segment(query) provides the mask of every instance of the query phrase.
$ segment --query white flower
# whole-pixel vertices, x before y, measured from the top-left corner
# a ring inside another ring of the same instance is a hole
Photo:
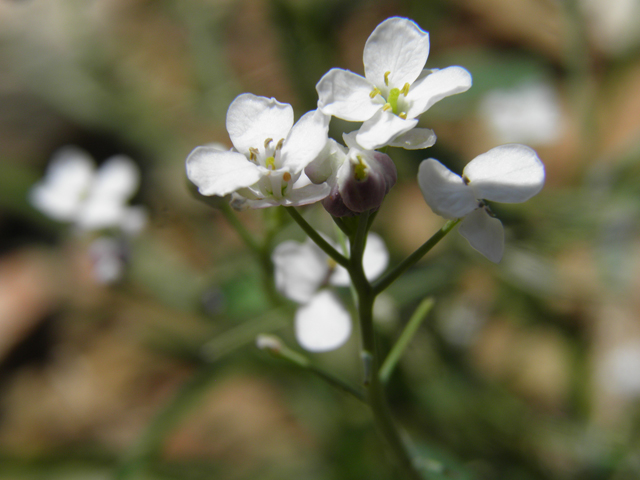
[[[378,25],[366,42],[363,56],[365,77],[346,70],[332,69],[321,78],[316,87],[319,97],[318,108],[326,114],[347,120],[364,122],[357,136],[357,142],[366,149],[372,150],[387,145],[416,149],[430,147],[435,141],[435,134],[429,129],[414,129],[418,122],[417,117],[438,101],[447,96],[466,91],[471,85],[471,76],[467,70],[456,66],[438,70],[423,70],[429,54],[429,34],[423,31],[412,20],[393,16]]]
[[[34,186],[29,193],[29,198],[32,204],[43,213],[55,220],[73,223],[82,230],[97,230],[111,228],[117,228],[129,233],[137,233],[146,224],[146,211],[141,207],[131,207],[126,204],[138,188],[140,175],[137,167],[131,159],[121,155],[108,158],[97,171],[94,162],[87,153],[75,147],[66,147],[55,153],[48,167],[45,178]]]
[[[495,90],[488,93],[482,100],[480,104],[480,113],[487,120],[497,139],[503,143],[522,142],[541,145],[552,143],[558,139],[562,132],[562,116],[558,96],[550,84],[540,82],[522,84],[516,88],[508,90]]]
[[[235,99],[229,107],[226,120],[226,125],[234,150],[222,151],[217,147],[204,146],[198,147],[189,154],[186,163],[187,176],[197,186],[200,193],[207,196],[215,195],[222,196],[233,193],[236,204],[251,208],[261,208],[278,205],[294,206],[316,202],[328,195],[330,188],[327,184],[312,185],[302,171],[323,149],[328,139],[328,117],[316,110],[307,113],[293,126],[293,108],[276,100],[243,93]]]
[[[294,330],[299,344],[305,349],[316,352],[332,350],[341,346],[349,338],[351,330],[351,320],[350,315],[334,293],[322,288],[327,284],[338,286],[350,286],[350,277],[343,267],[337,265],[319,248],[310,239],[305,242],[286,241],[278,245],[272,254],[275,270],[275,280],[277,289],[286,297],[302,305],[295,314]],[[368,279],[375,279],[383,272],[388,263],[388,253],[383,241],[378,235],[371,233],[368,238],[363,257],[363,268]]]
[[[473,248],[495,263],[501,260],[504,249],[504,231],[501,222],[491,214],[484,200],[508,203],[517,203],[524,202],[538,193],[543,188],[545,176],[544,167],[534,150],[524,145],[510,144],[494,148],[469,162],[463,171],[462,178],[434,159],[424,160],[419,166],[418,182],[426,202],[435,213],[449,219],[463,218],[458,231],[467,239]]]

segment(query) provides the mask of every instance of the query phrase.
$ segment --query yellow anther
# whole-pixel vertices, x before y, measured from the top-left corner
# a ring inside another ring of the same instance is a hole
[[[407,118],[407,113],[405,112],[401,112],[398,116],[402,119],[406,120]]]
[[[288,172],[284,172],[283,176],[283,180],[286,182],[288,182],[290,181],[292,177],[290,173]]]
[[[381,91],[376,87],[371,91],[369,95],[372,99],[376,97],[377,95],[381,94]]]
[[[334,270],[338,265],[337,262],[333,259],[329,257],[328,259],[327,257],[327,262],[329,266],[330,270]]]
[[[392,107],[390,103],[385,103],[383,107],[382,108],[383,112],[384,111],[392,110]]]
[[[284,138],[281,138],[276,145],[275,149],[276,151],[282,149],[284,141]]]
[[[249,150],[250,154],[249,159],[250,157],[250,160],[254,161],[256,160],[259,153],[258,149],[254,148],[255,147],[250,147]]]
[[[390,85],[389,84],[388,78],[391,73],[390,71],[386,71],[384,75],[384,81],[386,86]]]
[[[267,138],[264,143],[265,150],[267,147],[268,149],[269,144],[274,140],[271,138]]]
[[[406,97],[409,92],[410,86],[410,84],[409,83],[405,83],[403,87],[400,92]]]
[[[272,155],[265,160],[265,163],[266,167],[272,170],[275,170],[275,159]]]

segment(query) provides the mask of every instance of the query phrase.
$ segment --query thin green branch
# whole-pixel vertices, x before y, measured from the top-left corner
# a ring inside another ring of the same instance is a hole
[[[402,356],[406,348],[413,338],[417,330],[435,304],[433,297],[428,297],[421,302],[414,312],[400,336],[388,354],[380,369],[379,374],[380,381],[384,384],[388,381],[395,367]]]
[[[287,347],[277,336],[271,335],[259,335],[256,342],[259,348],[263,349],[276,358],[281,359],[313,373],[335,387],[351,395],[355,398],[366,403],[366,398],[364,393],[341,379],[329,373],[313,364],[306,356]]]
[[[294,207],[284,207],[285,209],[311,239],[319,247],[341,266],[348,268],[349,260],[341,254],[322,237],[302,216]]]
[[[256,255],[261,256],[263,250],[259,244],[244,226],[237,217],[231,207],[227,202],[222,202],[220,209],[225,218],[229,223],[237,232],[245,243]]]
[[[438,232],[437,232],[415,251],[393,269],[377,280],[373,285],[373,289],[374,295],[377,295],[390,286],[399,276],[416,263],[428,252],[462,220],[460,219],[449,220]]]

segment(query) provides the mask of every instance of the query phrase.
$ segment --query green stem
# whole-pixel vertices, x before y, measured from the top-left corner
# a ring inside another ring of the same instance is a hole
[[[328,255],[340,265],[347,268],[349,264],[349,260],[341,254],[332,246],[308,223],[306,221],[294,207],[284,207],[286,210],[311,239],[319,247]]]
[[[221,205],[220,210],[228,222],[236,231],[240,236],[244,242],[256,255],[261,256],[262,254],[262,249],[259,244],[239,220],[228,203],[224,202]]]
[[[383,384],[387,382],[396,365],[421,324],[434,305],[435,301],[431,296],[422,301],[413,314],[400,336],[391,350],[388,354],[380,369],[379,374],[380,380]]]
[[[438,232],[437,232],[415,251],[393,269],[382,277],[377,280],[373,285],[373,291],[376,296],[390,286],[399,276],[416,263],[428,252],[462,220],[460,219],[449,220]]]
[[[412,480],[425,480],[419,472],[392,418],[378,374],[379,355],[376,348],[375,333],[373,326],[373,306],[375,299],[375,294],[364,274],[362,260],[369,222],[369,216],[367,212],[360,216],[356,232],[351,238],[351,254],[348,269],[358,297],[358,309],[360,326],[362,338],[362,355],[365,362],[365,386],[367,390],[367,397],[377,428],[387,442],[405,473],[404,478]]]
[[[344,221],[342,218],[332,216],[332,218],[335,223],[345,235],[349,236],[353,233],[349,227]]]

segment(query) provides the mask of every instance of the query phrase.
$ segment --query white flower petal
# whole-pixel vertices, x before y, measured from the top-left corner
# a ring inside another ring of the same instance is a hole
[[[415,118],[427,110],[438,101],[448,96],[466,91],[471,87],[472,81],[470,73],[464,68],[456,66],[452,66],[439,70],[435,70],[431,73],[415,82],[411,87],[406,99],[410,106],[407,112],[407,118]]]
[[[112,200],[123,202],[127,201],[135,193],[138,188],[140,179],[140,173],[138,167],[129,157],[123,155],[119,155],[110,158],[105,161],[96,172],[94,183],[88,193],[92,197],[99,199]]]
[[[367,279],[371,281],[379,277],[387,267],[389,259],[389,253],[383,240],[378,234],[371,232],[368,236],[367,241],[363,255],[363,268]],[[337,286],[349,286],[351,283],[350,277],[347,271],[344,267],[337,265],[330,277],[330,284]]]
[[[263,149],[265,140],[270,138],[276,143],[281,139],[285,139],[292,127],[294,118],[293,110],[290,105],[279,102],[275,99],[258,96],[246,93],[238,96],[230,105],[227,113],[226,122],[227,131],[234,146],[240,153],[249,154],[249,148],[259,148]]]
[[[224,196],[241,188],[248,187],[256,183],[262,176],[260,168],[251,162],[242,154],[230,151],[222,152],[212,147],[196,147],[189,155],[186,161],[186,169],[188,178],[197,186],[200,193],[207,196],[213,195]]]
[[[124,203],[118,200],[96,197],[91,197],[83,202],[77,214],[76,221],[77,225],[80,229],[89,231],[109,228],[120,227],[126,215],[127,208]]]
[[[312,183],[299,188],[295,188],[280,199],[269,196],[264,198],[252,199],[249,198],[245,200],[243,206],[247,208],[257,209],[275,206],[299,206],[311,204],[319,201],[328,196],[331,191],[331,187],[326,183],[316,185]]]
[[[319,96],[318,107],[323,113],[349,121],[364,121],[373,116],[381,107],[381,103],[369,95],[375,87],[365,78],[350,71],[335,68],[328,71],[315,86]]]
[[[386,86],[385,75],[388,71],[388,86],[402,89],[405,83],[413,83],[423,69],[429,54],[429,35],[412,21],[405,18],[393,17],[384,21],[376,27],[365,44],[363,58],[366,78],[378,87]]]
[[[365,150],[373,150],[388,145],[391,140],[415,127],[418,122],[416,119],[403,119],[394,114],[390,111],[383,111],[381,108],[374,116],[364,122],[356,136],[357,143]]]
[[[468,215],[463,219],[459,227],[459,232],[463,237],[467,239],[472,247],[491,261],[497,264],[502,259],[504,248],[504,230],[501,221],[489,215],[483,208],[479,208]]]
[[[333,293],[325,290],[320,292],[307,304],[299,308],[295,316],[295,333],[298,343],[305,349],[312,352],[321,352],[333,350],[341,346],[348,340],[352,328],[350,315]]]
[[[334,178],[336,173],[346,158],[347,149],[333,139],[329,138],[325,146],[319,155],[310,163],[305,168],[304,172],[313,183],[318,184],[327,181],[331,182]]]
[[[526,146],[517,144],[509,144],[494,148],[472,160],[464,169],[462,174],[470,180],[470,186],[474,191],[476,198],[508,203],[519,203],[527,200],[540,192],[544,184],[545,176],[544,166],[534,150]]]
[[[463,181],[461,177],[451,171],[437,160],[433,159],[426,159],[419,165],[418,180],[419,185],[426,202],[434,213],[449,219],[460,218],[477,208],[478,204],[473,192]]]
[[[328,139],[328,131],[330,116],[324,114],[318,110],[313,110],[301,117],[291,130],[285,142],[281,152],[283,165],[290,169],[291,173],[298,173],[319,155],[327,143]]]
[[[294,241],[286,241],[278,245],[272,253],[272,260],[274,264],[276,289],[286,297],[296,302],[303,303],[309,302],[325,280],[329,272],[329,265],[327,255],[308,239],[304,244]]]
[[[95,172],[95,167],[92,159],[83,150],[69,146],[58,150],[52,157],[43,180],[37,183],[29,192],[29,199],[33,206],[54,220],[63,221],[73,221],[85,194],[89,191]]]
[[[433,130],[424,128],[414,128],[407,132],[396,137],[388,146],[398,147],[410,150],[422,149],[430,147],[434,145],[437,138]]]

